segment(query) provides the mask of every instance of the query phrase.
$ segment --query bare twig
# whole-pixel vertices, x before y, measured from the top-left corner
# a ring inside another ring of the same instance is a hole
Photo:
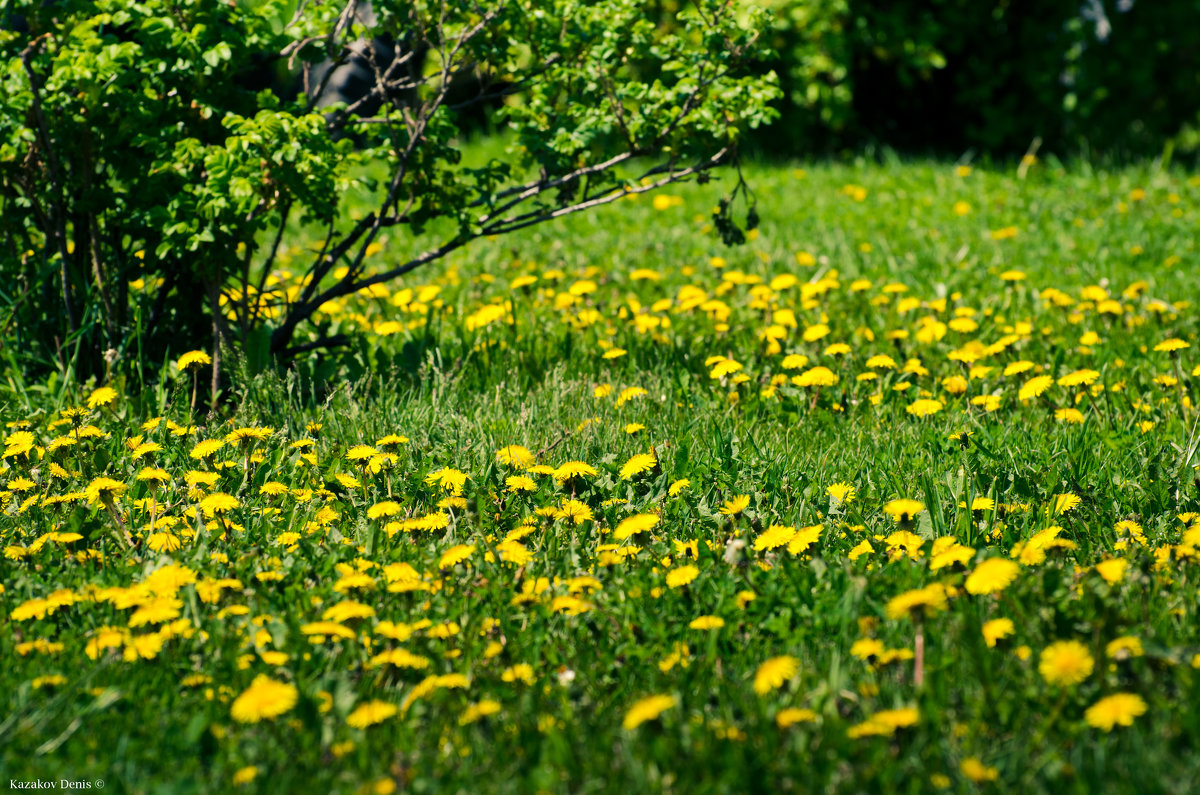
[[[423,265],[441,258],[480,236],[503,235],[540,223],[613,202],[626,196],[643,193],[677,182],[720,165],[730,150],[724,147],[711,157],[693,166],[677,171],[671,171],[661,178],[635,187],[611,188],[595,193],[574,204],[548,211],[537,210],[510,218],[496,218],[495,214],[485,216],[479,220],[484,225],[476,237],[457,237],[429,250],[397,267],[363,279],[345,278],[322,292],[296,306],[272,336],[272,350],[283,351],[296,327],[310,317],[326,302],[399,277]],[[644,177],[664,172],[665,166],[658,166],[645,172]]]

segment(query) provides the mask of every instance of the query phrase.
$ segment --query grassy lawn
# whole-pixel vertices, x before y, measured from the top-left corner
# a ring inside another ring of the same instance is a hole
[[[350,348],[306,361],[291,375],[241,376],[231,417],[190,410],[194,381],[208,378],[203,363],[154,386],[8,382],[0,396],[4,435],[0,649],[0,779],[103,779],[113,791],[514,792],[670,792],[1187,791],[1200,776],[1200,631],[1200,486],[1197,419],[1200,177],[1142,167],[1107,170],[1047,161],[999,170],[887,158],[872,162],[750,167],[762,223],[743,247],[724,248],[708,225],[722,181],[619,202],[585,217],[478,244],[397,284],[325,306],[320,333],[353,335]],[[437,238],[412,241],[395,234],[372,255],[380,269]],[[285,244],[278,290],[311,242],[301,230]]]

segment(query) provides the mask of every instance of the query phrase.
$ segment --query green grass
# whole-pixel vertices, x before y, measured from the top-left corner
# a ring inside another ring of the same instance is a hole
[[[958,176],[952,163],[884,161],[749,169],[763,224],[745,247],[726,250],[705,227],[721,186],[683,186],[663,210],[648,197],[466,250],[383,294],[328,306],[322,333],[354,332],[351,349],[306,362],[294,374],[241,379],[227,417],[201,418],[194,437],[139,425],[152,416],[187,425],[191,381],[177,372],[154,393],[120,394],[81,420],[108,434],[51,452],[7,453],[0,685],[9,699],[0,727],[0,779],[103,778],[114,791],[367,791],[390,782],[414,791],[681,792],[1186,791],[1199,775],[1197,586],[1197,440],[1195,235],[1200,179],[1141,167],[1108,172],[1048,163]],[[38,446],[72,431],[57,412],[87,402],[93,384],[12,382],[2,419],[26,422]],[[565,481],[534,473],[535,491],[511,492],[498,449],[520,444],[547,468],[585,461],[597,474]],[[259,674],[295,686],[297,702],[277,717],[245,724],[232,707]],[[1079,640],[1095,662],[1076,685],[1054,685],[1038,671],[1043,649],[1058,640]],[[128,485],[115,506],[137,541],[129,550],[101,499],[44,503],[47,496],[82,493],[100,475]],[[1086,709],[1115,693],[1138,694],[1147,711],[1109,732],[1088,724]],[[922,617],[888,617],[892,598],[936,583],[949,588],[947,609]],[[343,620],[351,637],[312,642],[303,628],[342,601],[370,606],[374,615]],[[1019,559],[1019,576],[995,594],[968,592],[965,579],[985,558]],[[154,592],[136,585],[167,564],[187,568],[198,580],[237,579],[212,603],[187,576]],[[346,452],[394,433],[409,438],[379,474],[366,473]],[[196,443],[245,426],[274,429],[248,451],[231,442],[204,461],[189,456]],[[877,736],[853,736],[879,711],[913,708],[917,722]],[[771,527],[818,528],[813,544],[754,549]],[[633,729],[622,726],[635,702],[664,694],[672,706]],[[401,708],[378,724],[358,729],[346,719],[372,699]],[[426,659],[425,668],[371,666],[372,657],[396,647]],[[445,513],[443,529],[386,531],[387,521]],[[217,518],[191,510],[214,492],[236,496],[238,505]],[[657,514],[656,526],[622,541],[613,532],[627,516]],[[382,268],[423,244],[394,237],[374,255]],[[924,503],[911,522],[898,523],[882,509],[898,497]],[[819,364],[839,380],[818,390],[791,381]],[[445,467],[468,476],[458,496],[427,479]],[[420,572],[420,589],[389,591],[402,562]],[[1010,618],[1015,632],[989,648],[981,626]],[[171,483],[155,492],[136,475],[149,464],[167,470]],[[1042,561],[1029,540],[1053,525],[1062,528]],[[930,566],[951,542],[971,547],[956,565]],[[62,588],[79,598],[43,614],[37,601]],[[624,463],[653,449],[656,464],[623,480]],[[404,641],[377,632],[381,621],[418,625]],[[214,484],[188,493],[188,470],[216,472]],[[1111,584],[1094,567],[1116,557],[1129,563]],[[914,681],[917,625],[924,634],[924,682]],[[1051,378],[1042,394],[1021,401],[1020,390],[1039,375]],[[781,678],[756,682],[760,665],[779,656]],[[827,491],[835,482],[853,485],[855,498],[841,505]],[[812,710],[811,720],[779,726],[784,708]],[[575,499],[593,514],[577,524],[562,512]],[[162,446],[134,461],[130,437]],[[669,572],[696,567],[692,581],[672,588]],[[470,706],[494,702],[497,712],[468,722]],[[894,653],[862,659],[865,637]],[[1176,354],[1153,350],[1167,338],[1191,343]],[[690,629],[696,617],[720,616],[718,629]],[[940,404],[927,417],[907,410],[922,399]],[[399,505],[394,517],[368,515],[382,501]],[[714,379],[715,356],[741,365]],[[720,512],[738,494],[750,498],[740,513]],[[1094,386],[1057,383],[1083,369]],[[276,498],[259,492],[269,481],[293,490]],[[527,521],[520,549],[501,544]],[[63,645],[45,652],[21,647],[39,639]],[[236,786],[234,774],[253,765],[258,775]],[[95,648],[105,626],[115,646]],[[1062,494],[1080,501],[1056,514]]]

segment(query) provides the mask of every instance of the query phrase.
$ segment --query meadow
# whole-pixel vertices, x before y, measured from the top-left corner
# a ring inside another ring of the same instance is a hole
[[[320,355],[286,374],[239,372],[231,403],[210,415],[204,393],[212,348],[181,349],[163,382],[76,383],[68,374],[32,384],[10,375],[0,391],[3,443],[0,606],[0,780],[85,779],[117,792],[1092,792],[1186,792],[1199,780],[1200,424],[1197,420],[1200,179],[1178,168],[1065,165],[1052,159],[997,165],[902,160],[886,154],[851,162],[750,166],[761,222],[742,247],[724,247],[711,227],[712,208],[731,177],[623,200],[586,216],[477,244],[399,282],[325,305],[321,334],[350,334],[350,347]],[[286,243],[266,304],[298,289],[286,265],[311,242],[300,228]],[[374,268],[403,259],[415,243],[397,233],[376,246]]]

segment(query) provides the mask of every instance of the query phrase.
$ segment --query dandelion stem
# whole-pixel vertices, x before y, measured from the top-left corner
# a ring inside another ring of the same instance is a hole
[[[925,643],[923,620],[923,616],[916,614],[914,616],[915,629],[914,652],[914,684],[919,689],[923,687],[924,681],[924,665]]]
[[[124,541],[128,549],[133,547],[133,540],[124,522],[117,511],[114,502],[110,496],[104,495],[102,501],[106,509],[120,530],[120,536]]]

